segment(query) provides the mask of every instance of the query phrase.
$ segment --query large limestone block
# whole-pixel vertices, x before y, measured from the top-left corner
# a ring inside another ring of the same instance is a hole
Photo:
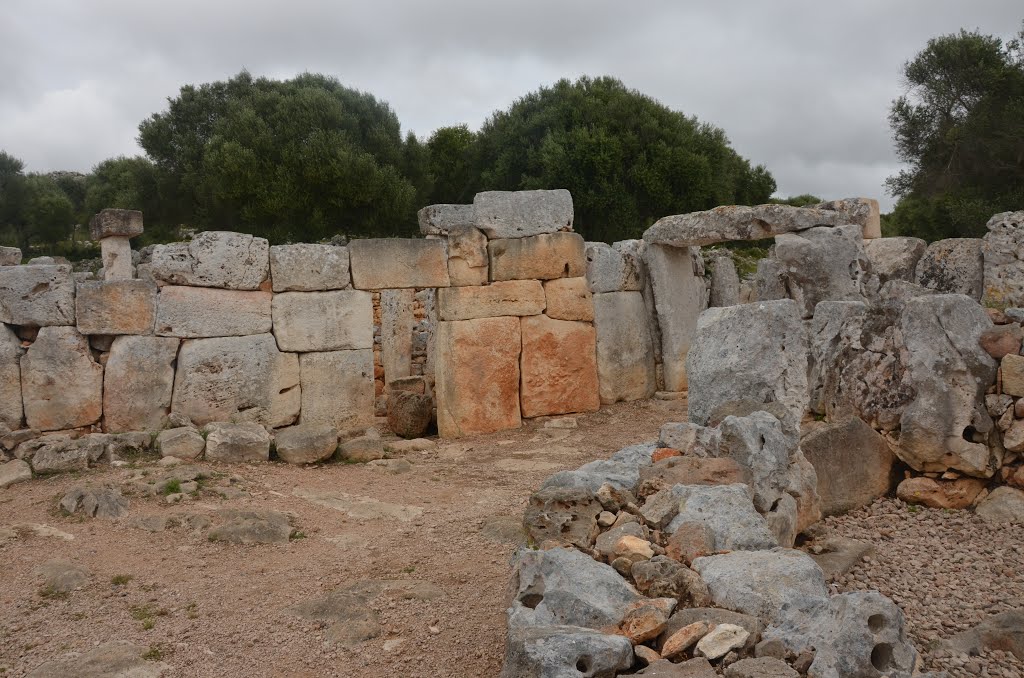
[[[507,191],[489,191],[476,194],[473,203],[475,225],[491,239],[506,238],[518,238],[573,230],[573,204],[571,194],[566,189],[505,192]]]
[[[445,241],[438,239],[413,239],[386,238],[382,239],[360,239],[351,241],[349,245],[352,277],[355,289],[370,290],[395,288],[448,287],[450,283]]]
[[[374,401],[373,349],[305,353],[299,356],[302,386],[301,423],[331,426],[343,432],[364,428],[373,423]]]
[[[487,241],[486,237],[480,230],[470,226],[459,226],[448,229],[448,267],[451,285],[455,286],[478,285],[486,284],[488,280],[488,264]]]
[[[143,234],[143,212],[136,210],[131,210],[107,208],[102,210],[91,218],[89,224],[91,240],[98,241],[112,237],[124,237],[129,238]]]
[[[12,247],[0,246],[0,266],[16,266],[20,264],[22,260],[22,252],[20,248]]]
[[[545,281],[543,285],[546,301],[545,315],[555,319],[591,322],[594,318],[594,310],[592,296],[588,288],[586,278],[562,278]]]
[[[372,298],[370,293],[357,290],[339,290],[326,292],[288,292],[274,295],[272,303],[273,317],[273,329],[280,348],[285,351],[312,352],[371,348],[373,344],[373,319]]]
[[[624,246],[633,243],[639,244],[643,241],[623,241],[611,246],[601,242],[587,242],[585,252],[587,263],[586,277],[592,294],[622,291],[639,291],[642,287],[642,264],[638,253]]]
[[[18,339],[14,332],[4,325],[0,324],[0,422],[13,430],[17,430],[21,428],[23,410],[21,384],[21,372],[20,361],[24,352]]]
[[[247,422],[238,424],[224,423],[215,423],[208,426],[205,457],[207,461],[217,461],[235,463],[269,461],[271,437],[264,427],[255,423]]]
[[[865,243],[865,250],[872,265],[872,272],[878,276],[881,285],[891,280],[915,281],[917,264],[927,249],[927,243],[922,239],[907,237],[888,237],[870,240]]]
[[[421,208],[417,214],[419,227],[421,235],[444,235],[461,228],[474,228],[475,220],[473,205],[455,204],[436,204]]]
[[[862,238],[866,240],[881,238],[880,206],[877,200],[868,198],[849,198],[820,203],[808,207],[835,211],[845,215],[844,224],[856,224],[862,228]]]
[[[740,280],[734,263],[731,257],[724,254],[714,258],[711,264],[712,272],[708,307],[727,307],[740,303]]]
[[[703,279],[695,274],[693,258],[690,249],[657,245],[649,245],[643,250],[648,276],[651,281],[660,336],[661,356],[663,366],[665,391],[682,391],[688,389],[687,356],[697,330],[698,318],[707,305],[707,292]]]
[[[174,368],[180,342],[177,338],[155,337],[122,336],[115,339],[111,347],[104,374],[103,407],[105,430],[109,432],[147,431],[160,429],[166,416],[170,411],[174,380]]]
[[[269,271],[269,244],[267,240],[246,234],[222,231],[201,232],[189,242],[155,246],[152,254],[151,269],[154,279],[170,284],[245,290],[258,290],[267,278]]]
[[[380,299],[381,317],[381,358],[384,369],[385,382],[389,383],[396,379],[412,376],[412,335],[415,322],[414,311],[414,289],[396,289],[394,290],[382,290]]]
[[[114,280],[105,282],[95,281],[78,283],[75,302],[78,332],[88,335],[143,335],[152,333],[156,316],[157,286],[150,281],[136,280]]]
[[[69,429],[92,424],[98,421],[102,411],[103,367],[93,359],[87,338],[72,327],[42,327],[35,341],[21,359],[22,394],[25,414],[28,427],[43,431]]]
[[[271,300],[273,295],[269,292],[177,286],[165,286],[160,288],[157,303],[156,334],[169,337],[196,338],[255,335],[270,332],[272,327]]]
[[[280,352],[272,333],[251,336],[192,339],[184,341],[179,352],[172,402],[172,412],[184,415],[197,425],[241,419],[276,427],[284,426],[295,420],[299,410],[299,364],[296,354]]]
[[[596,354],[596,333],[590,323],[557,320],[541,315],[522,318],[521,394],[522,416],[529,417],[595,411],[600,407]]]
[[[906,363],[915,396],[903,411],[898,445],[894,449],[895,454],[915,470],[926,472],[941,472],[952,469],[977,477],[991,477],[1002,461],[1001,451],[992,438],[998,435],[983,399],[988,386],[995,383],[997,364],[978,343],[982,333],[994,327],[988,315],[980,305],[966,295],[919,296],[906,302],[900,324],[907,351]]]
[[[984,298],[987,305],[1003,307],[1024,307],[1024,211],[996,214],[986,223],[987,232],[983,239],[984,277]]]
[[[844,213],[831,210],[804,208],[782,205],[769,204],[750,207],[744,206],[722,206],[707,211],[664,217],[645,231],[643,238],[646,243],[675,246],[679,248],[714,244],[723,242],[759,240],[797,231],[801,231],[820,226],[835,226],[851,223]]]
[[[438,290],[438,311],[440,320],[449,321],[508,316],[528,316],[543,313],[545,309],[546,299],[542,282],[535,280],[518,280],[497,282],[477,287],[460,287],[442,288]]]
[[[128,280],[134,278],[134,267],[132,261],[132,253],[129,238],[124,236],[110,236],[100,241],[101,251],[101,259],[103,266],[103,279],[107,281],[122,280]]]
[[[269,250],[269,260],[273,292],[298,291],[321,291],[345,289],[350,287],[349,252],[347,247],[324,244],[295,244],[272,246]]]
[[[964,294],[980,302],[984,291],[984,269],[983,240],[974,238],[951,238],[931,243],[918,263],[916,270],[916,283],[944,294]]]
[[[37,327],[75,325],[75,284],[70,266],[63,265],[0,266],[0,323]]]
[[[814,429],[800,441],[801,450],[815,469],[817,477],[817,490],[822,502],[822,512],[826,515],[837,515],[871,503],[876,498],[887,495],[893,484],[893,454],[886,439],[857,417],[850,417],[842,421],[825,423]]]
[[[808,341],[801,319],[800,307],[794,300],[781,300],[709,309],[699,317],[694,343],[687,359],[687,372],[689,379],[689,420],[706,426],[714,409],[720,405],[734,400],[752,400],[759,403],[781,402],[798,422],[808,407],[807,379]]]
[[[547,280],[565,277],[584,277],[586,272],[585,242],[580,234],[566,232],[545,234],[528,237],[491,240],[488,244],[491,281],[538,279]]]
[[[600,401],[604,404],[650,398],[657,388],[654,350],[642,293],[633,291],[597,294],[593,297],[597,363]]]
[[[776,237],[776,258],[788,268],[789,292],[803,307],[804,318],[810,318],[814,313],[814,309],[820,301],[865,301],[865,285],[870,269],[870,263],[864,250],[860,227],[848,225],[834,228],[814,228],[795,234],[784,234]]]
[[[521,425],[519,389],[521,337],[519,317],[498,317],[438,323],[435,345],[435,390],[439,433],[443,437],[456,437],[515,428]]]

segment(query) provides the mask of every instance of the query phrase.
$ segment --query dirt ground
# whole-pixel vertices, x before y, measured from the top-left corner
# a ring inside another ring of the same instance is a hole
[[[163,497],[132,493],[129,515],[116,521],[60,515],[56,504],[74,485],[125,484],[142,469],[150,476],[166,471],[154,463],[32,480],[0,491],[0,676],[21,676],[47,660],[113,640],[128,640],[150,649],[150,657],[170,664],[173,676],[252,676],[439,677],[497,676],[503,656],[506,594],[516,530],[528,497],[549,474],[603,457],[629,444],[655,439],[663,422],[685,420],[686,401],[651,401],[615,405],[593,414],[577,416],[578,429],[554,429],[537,420],[516,431],[443,442],[432,450],[406,453],[412,469],[402,475],[363,465],[334,464],[305,468],[276,463],[247,466],[199,465],[214,474],[192,499],[170,506]],[[365,603],[380,616],[381,634],[348,649],[328,640],[334,630],[329,622],[304,619],[289,608],[367,580],[413,580],[411,586],[434,584],[442,593],[428,601],[383,593]],[[134,525],[146,516],[212,515],[224,508],[276,510],[293,514],[297,534],[287,544],[246,546],[211,542],[204,531],[181,526],[151,533]],[[45,589],[37,567],[53,559],[63,559],[88,570],[87,584],[63,597]],[[39,536],[24,524],[48,525],[65,535]]]

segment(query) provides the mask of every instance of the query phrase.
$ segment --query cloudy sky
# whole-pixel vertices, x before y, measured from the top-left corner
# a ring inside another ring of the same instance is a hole
[[[0,14],[0,148],[23,159],[30,171],[87,170],[106,157],[141,153],[135,141],[139,121],[163,108],[183,84],[225,79],[245,68],[255,75],[288,78],[302,71],[323,72],[390,102],[405,127],[425,136],[439,126],[465,122],[475,129],[493,110],[507,108],[517,97],[564,77],[611,75],[674,108],[724,128],[739,154],[770,167],[784,196],[808,192],[830,198],[852,195],[876,196],[891,205],[881,183],[898,169],[886,117],[891,100],[902,92],[900,67],[935,36],[965,28],[1008,37],[1020,30],[1024,7],[1019,0],[872,0],[839,3],[804,0],[658,1],[553,0],[492,3],[479,0],[291,0],[284,2],[250,0],[2,0]]]

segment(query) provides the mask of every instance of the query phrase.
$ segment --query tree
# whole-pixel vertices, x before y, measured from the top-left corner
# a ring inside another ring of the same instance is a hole
[[[23,173],[24,165],[22,161],[0,150],[0,228],[9,232],[14,243],[27,253],[33,244],[37,243],[52,249],[57,243],[68,238],[74,225],[74,207],[71,201],[51,177],[44,175]]]
[[[898,156],[909,167],[887,180],[888,190],[900,200],[887,225],[895,232],[930,239],[982,236],[987,219],[996,212],[1024,208],[1024,30],[1019,37],[1004,44],[999,38],[963,31],[929,40],[926,47],[902,68],[908,92],[894,101],[889,116]]]
[[[358,234],[393,234],[414,229],[417,186],[403,175],[409,159],[397,117],[388,105],[368,94],[347,88],[331,77],[308,73],[286,81],[255,79],[244,71],[228,81],[181,88],[178,98],[170,99],[168,110],[141,122],[139,142],[165,178],[167,186],[190,223],[196,227],[243,230],[279,241],[292,239],[315,240],[341,231]]]
[[[583,78],[573,82],[564,80],[519,99],[508,110],[492,114],[477,136],[474,166],[477,184],[460,195],[488,189],[511,190],[546,188],[568,188],[573,195],[577,229],[589,239],[610,240],[640,236],[643,230],[661,216],[707,209],[721,204],[765,202],[775,189],[775,181],[764,167],[752,167],[732,149],[722,130],[675,111],[609,77]]]
[[[454,126],[442,127],[434,131],[426,143],[429,153],[430,172],[434,179],[434,183],[430,203],[470,203],[473,198],[473,186],[478,182],[474,172],[474,154],[476,150],[476,134],[464,124]]]

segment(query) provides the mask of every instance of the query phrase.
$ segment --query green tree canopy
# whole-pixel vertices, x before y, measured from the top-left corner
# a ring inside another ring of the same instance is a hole
[[[671,109],[609,77],[581,78],[575,82],[564,80],[518,99],[507,111],[496,112],[483,126],[476,139],[476,184],[461,197],[479,190],[512,190],[567,187],[573,195],[577,229],[591,240],[612,240],[639,236],[646,227],[662,216],[708,209],[722,204],[766,202],[776,186],[771,174],[762,166],[753,167],[733,150],[722,130]]]
[[[901,199],[886,225],[892,232],[934,240],[947,237],[976,237],[984,234],[986,220],[994,213],[1024,207],[1024,34],[1004,44],[1000,38],[962,31],[930,40],[925,48],[903,67],[908,92],[893,102],[889,117],[899,158],[909,167],[887,181],[891,193]]]
[[[474,195],[474,187],[477,183],[474,165],[474,155],[476,148],[476,135],[466,124],[439,128],[432,133],[427,142],[429,153],[429,171],[435,181],[431,195],[431,203],[471,203]]]
[[[334,78],[308,73],[286,81],[257,78],[243,72],[227,81],[183,87],[165,112],[155,114],[140,125],[140,144],[167,180],[167,184],[187,221],[196,227],[247,231],[276,240],[321,238],[334,233],[387,234],[414,227],[417,190],[426,191],[425,180],[418,185],[407,179],[408,164],[421,157],[419,149],[406,149],[398,119],[388,105],[365,93],[344,87]]]
[[[0,231],[8,241],[17,245],[29,256],[32,245],[39,244],[52,251],[52,246],[70,236],[75,222],[75,211],[73,202],[51,176],[36,174],[23,174],[24,165],[22,161],[0,150]]]

